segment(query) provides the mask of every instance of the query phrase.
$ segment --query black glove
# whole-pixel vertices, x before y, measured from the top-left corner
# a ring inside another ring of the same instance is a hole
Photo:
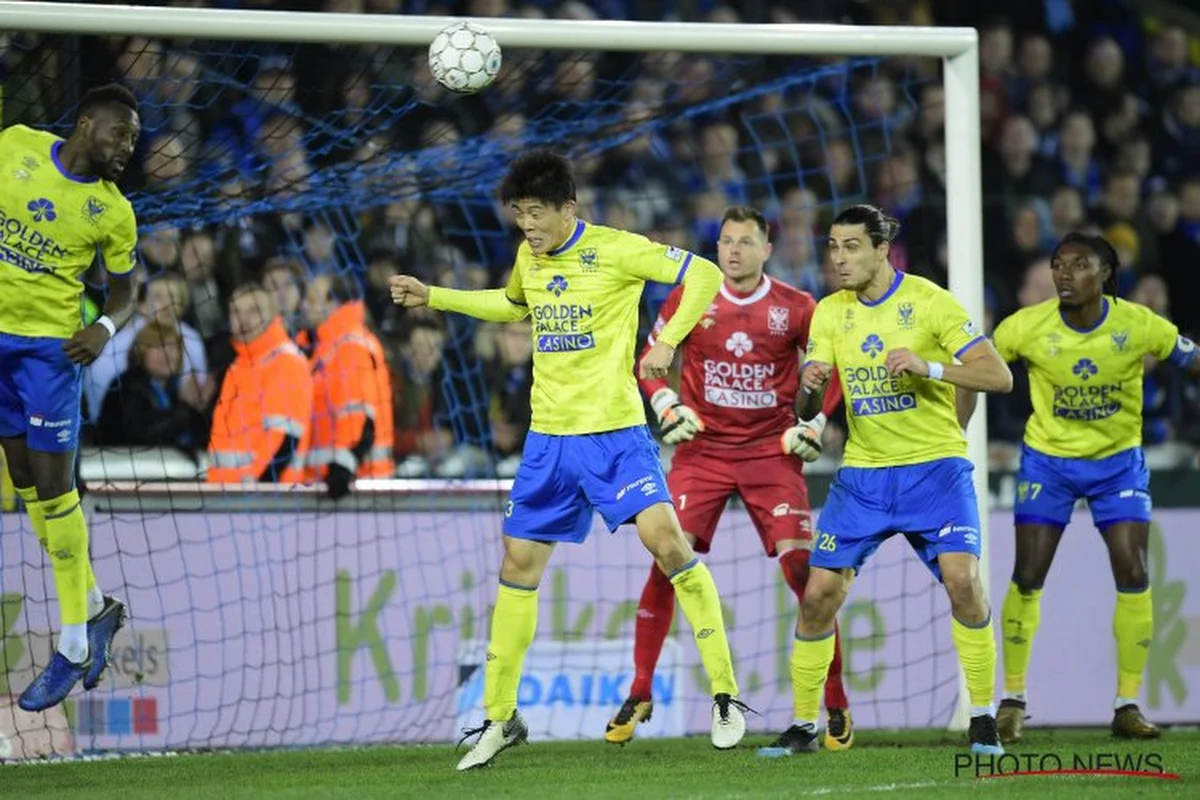
[[[330,465],[326,481],[328,494],[331,499],[336,501],[349,494],[354,480],[354,475],[350,470],[340,464],[335,463]]]

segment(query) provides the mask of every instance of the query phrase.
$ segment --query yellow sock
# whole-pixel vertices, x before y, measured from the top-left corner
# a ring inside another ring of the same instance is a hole
[[[819,719],[819,712],[822,695],[829,667],[833,660],[835,651],[835,641],[834,631],[830,630],[826,635],[818,639],[803,639],[797,636],[794,641],[790,664],[793,692],[795,721],[816,724]]]
[[[974,627],[966,626],[952,616],[952,635],[965,676],[972,711],[992,708],[995,701],[996,650],[991,615],[982,626]]]
[[[739,692],[725,629],[720,601],[715,583],[706,565],[698,560],[693,560],[690,564],[673,574],[670,579],[675,588],[677,601],[691,628],[705,671],[709,678],[713,695],[724,693],[736,697]]]
[[[37,499],[36,489],[32,487],[18,488],[14,490],[22,500],[26,508],[30,521],[31,527],[43,549],[49,553],[43,505]],[[86,589],[90,591],[96,587],[96,580],[89,559],[87,566],[87,574]]]
[[[1026,677],[1034,640],[1040,621],[1041,588],[1027,593],[1021,592],[1015,583],[1010,583],[1002,609],[1002,641],[1005,691],[1009,694],[1024,694],[1026,690]]]
[[[87,595],[90,570],[88,560],[88,534],[86,522],[77,491],[72,490],[64,495],[40,502],[46,534],[47,549],[50,556],[60,608],[61,623],[65,626],[87,624]]]
[[[538,610],[538,589],[522,588],[501,584],[498,590],[493,616],[485,669],[484,702],[487,720],[506,721],[511,718],[517,707],[517,698],[524,657],[533,641],[536,630]]]
[[[1153,634],[1152,591],[1148,588],[1139,592],[1118,591],[1113,621],[1113,628],[1117,646],[1118,683],[1117,697],[1133,702],[1137,697],[1147,661]]]

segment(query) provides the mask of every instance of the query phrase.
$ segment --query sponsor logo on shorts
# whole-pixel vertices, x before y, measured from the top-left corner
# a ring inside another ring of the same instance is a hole
[[[35,414],[29,417],[29,423],[31,427],[52,429],[59,428],[67,428],[71,426],[73,421],[69,419],[55,420],[47,420],[44,416]]]
[[[969,544],[977,544],[979,541],[978,529],[970,526],[946,524],[938,532],[938,538],[943,538],[953,535],[960,535],[963,541]]]
[[[645,475],[620,489],[616,495],[616,500],[620,500],[629,492],[640,487],[645,487],[641,490],[647,495],[653,494],[657,489],[652,475]]]

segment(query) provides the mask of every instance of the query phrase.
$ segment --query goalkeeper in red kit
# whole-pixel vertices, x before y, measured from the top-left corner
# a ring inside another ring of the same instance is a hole
[[[766,220],[760,211],[750,206],[734,206],[724,212],[718,245],[718,263],[725,278],[716,299],[681,345],[681,396],[675,393],[663,378],[639,381],[657,415],[665,444],[677,444],[667,483],[683,530],[697,553],[708,552],[718,521],[731,495],[740,495],[769,557],[778,556],[785,580],[799,601],[803,597],[812,545],[812,525],[802,462],[818,459],[825,414],[807,422],[798,421],[794,410],[810,319],[817,303],[811,295],[766,276],[763,270],[771,251]],[[674,589],[668,577],[653,563],[639,603],[635,631],[635,676],[628,697],[607,726],[605,740],[622,744],[632,739],[637,725],[652,716],[652,676],[674,616]],[[853,743],[853,728],[842,680],[840,640],[825,685],[827,749],[846,750]],[[677,290],[666,299],[646,347],[650,347],[677,307],[681,293]],[[837,393],[830,393],[829,413],[838,401]]]

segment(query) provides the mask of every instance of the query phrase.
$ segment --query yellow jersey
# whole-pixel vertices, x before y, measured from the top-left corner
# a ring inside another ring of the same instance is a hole
[[[50,133],[15,124],[0,132],[0,332],[22,336],[69,338],[82,326],[82,276],[99,255],[110,274],[126,274],[134,267],[137,234],[134,210],[115,184],[105,180],[73,176],[66,171],[58,155],[64,140]]]
[[[1101,321],[1088,330],[1075,330],[1062,319],[1057,298],[1016,311],[997,326],[992,337],[999,354],[1009,362],[1024,360],[1028,366],[1033,414],[1026,426],[1025,441],[1028,446],[1050,456],[1080,459],[1100,459],[1142,444],[1144,359],[1147,354],[1164,361],[1171,355],[1180,337],[1176,326],[1144,306],[1123,300],[1114,301],[1106,297]]]
[[[944,458],[966,456],[966,441],[957,421],[954,386],[946,382],[908,375],[891,376],[884,364],[889,351],[905,347],[927,361],[948,362],[984,339],[958,301],[947,291],[921,277],[897,272],[891,288],[876,302],[863,301],[851,290],[840,290],[819,301],[811,323],[807,360],[835,365],[845,400],[849,432],[843,464],[850,467],[891,467],[924,463]]]
[[[528,306],[534,344],[530,429],[547,435],[574,435],[612,431],[646,423],[646,415],[635,377],[634,365],[641,296],[645,282],[679,283],[694,260],[716,267],[684,250],[657,243],[637,234],[580,221],[565,244],[545,255],[534,255],[525,241],[520,244],[506,294],[511,302]],[[718,272],[713,287],[714,295],[721,279]]]

